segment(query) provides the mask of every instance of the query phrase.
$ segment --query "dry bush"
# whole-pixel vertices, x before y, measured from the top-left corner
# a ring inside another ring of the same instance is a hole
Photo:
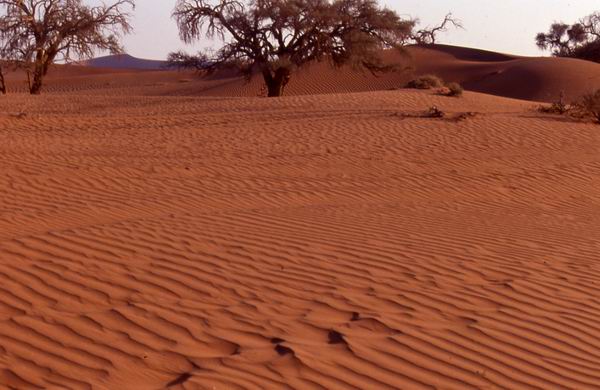
[[[600,123],[600,88],[594,92],[587,94],[583,96],[579,105],[583,111],[586,115],[593,118],[595,122]]]
[[[596,122],[600,124],[600,88],[594,92],[589,93],[583,96],[576,102],[569,104],[566,103],[564,97],[564,93],[561,92],[559,99],[549,105],[538,106],[537,111],[542,113],[549,114],[566,115],[571,118],[577,120],[583,120],[591,118]]]
[[[422,116],[422,117],[429,118],[444,118],[446,114],[436,106],[431,106]]]
[[[537,108],[538,111],[545,114],[554,114],[563,115],[569,112],[569,106],[564,105],[557,102],[554,102],[549,105],[542,105]]]
[[[390,115],[394,117],[398,117],[402,119],[413,118],[438,118],[440,119],[445,117],[447,114],[436,106],[432,106],[425,111],[414,113],[407,113],[397,112]]]
[[[455,97],[461,97],[463,94],[464,90],[462,86],[458,83],[454,82],[449,82],[451,83],[447,83],[444,89],[442,94],[446,96]]]
[[[440,88],[444,86],[442,79],[435,75],[429,74],[427,75],[420,76],[410,81],[406,84],[406,88],[419,89],[425,89]]]
[[[470,119],[474,118],[479,114],[475,112],[463,112],[461,113],[460,113],[455,116],[452,119],[457,122],[461,122]]]
[[[544,105],[538,107],[538,111],[542,113],[549,114],[556,114],[563,115],[569,113],[572,107],[565,102],[565,97],[564,92],[561,91],[560,95],[558,100],[553,102],[548,106]]]

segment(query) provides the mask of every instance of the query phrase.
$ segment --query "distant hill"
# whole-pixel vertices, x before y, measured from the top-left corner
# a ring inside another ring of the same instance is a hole
[[[121,54],[119,55],[113,55],[105,56],[83,61],[79,64],[86,66],[98,68],[125,69],[154,70],[162,70],[166,64],[166,61],[152,60],[137,58],[127,54]]]

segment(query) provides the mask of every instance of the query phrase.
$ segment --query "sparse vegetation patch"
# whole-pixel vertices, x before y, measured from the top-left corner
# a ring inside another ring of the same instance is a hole
[[[596,123],[600,124],[600,88],[594,92],[584,95],[581,100],[580,105],[583,111],[583,113],[592,118]]]
[[[592,119],[595,122],[600,124],[600,89],[584,95],[577,101],[570,104],[566,103],[563,92],[557,101],[553,102],[549,105],[538,106],[537,111],[547,114],[565,115],[573,119],[580,120]]]
[[[542,105],[538,107],[538,111],[542,113],[549,114],[554,114],[563,115],[568,113],[572,108],[572,106],[566,103],[564,91],[561,91],[558,100],[554,101],[549,105]]]
[[[445,112],[440,109],[436,106],[431,106],[423,115],[423,117],[430,118],[442,118],[446,116]]]
[[[446,96],[455,97],[461,97],[463,94],[464,90],[462,86],[458,83],[454,82],[449,82],[451,83],[447,83],[444,89],[444,93],[442,93]]]
[[[461,122],[470,119],[474,118],[478,115],[477,114],[476,112],[464,112],[456,115],[453,119],[453,120],[457,122]]]
[[[416,78],[410,81],[406,84],[406,88],[419,89],[427,89],[440,88],[444,86],[442,79],[435,75],[427,74],[428,75],[423,75]]]

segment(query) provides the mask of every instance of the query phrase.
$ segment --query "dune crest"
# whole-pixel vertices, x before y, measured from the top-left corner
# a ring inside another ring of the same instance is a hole
[[[127,54],[120,54],[118,55],[112,55],[94,58],[93,59],[82,62],[78,65],[96,68],[121,69],[154,70],[163,70],[166,65],[166,61],[144,59],[135,57]]]
[[[413,77],[424,74],[435,74],[450,82],[460,82],[467,90],[500,96],[533,101],[550,102],[556,101],[562,92],[567,100],[574,100],[595,88],[600,88],[600,64],[576,59],[537,57],[522,57],[482,50],[442,45],[423,47],[407,46],[406,53],[388,52],[384,54],[387,62],[399,64],[399,71],[378,75],[354,70],[350,68],[334,69],[325,63],[314,64],[295,73],[284,94],[288,96],[391,90],[401,88]],[[261,77],[255,77],[249,82],[231,72],[223,72],[207,78],[200,78],[194,72],[158,71],[156,67],[162,67],[162,62],[140,60],[140,66],[146,70],[127,69],[136,67],[137,59],[128,57],[122,62],[128,66],[119,66],[115,56],[91,60],[95,64],[109,67],[58,66],[50,72],[46,88],[50,92],[113,95],[180,96],[247,97],[263,96],[265,92]],[[26,91],[24,75],[10,74],[9,79],[9,89],[22,92]]]
[[[418,74],[434,73],[448,80],[459,82],[468,90],[501,96],[527,100],[552,102],[558,100],[562,91],[568,100],[577,99],[584,93],[600,87],[600,64],[582,60],[567,58],[541,57],[526,57],[514,56],[474,49],[442,45],[437,45],[431,48],[414,48],[410,51]]]

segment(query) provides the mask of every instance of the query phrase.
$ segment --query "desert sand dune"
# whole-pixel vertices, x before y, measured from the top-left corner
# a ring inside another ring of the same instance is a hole
[[[557,101],[562,90],[568,100],[576,99],[582,94],[600,86],[600,64],[582,60],[566,58],[532,57],[519,57],[473,49],[441,45],[430,48],[414,48],[410,51],[417,74],[433,73],[451,81],[460,82],[466,89],[500,96],[537,101]]]
[[[301,70],[292,79],[286,90],[286,95],[300,95],[376,91],[396,89],[402,87],[415,76],[429,73],[439,75],[447,81],[458,81],[468,90],[519,99],[548,102],[557,101],[562,91],[568,101],[579,99],[582,94],[600,86],[600,64],[576,59],[514,56],[482,50],[442,45],[428,47],[408,47],[403,55],[393,52],[386,53],[388,62],[399,64],[399,71],[376,76],[349,68],[333,69],[323,62]],[[51,92],[89,94],[168,96],[178,95],[186,96],[253,97],[264,95],[262,78],[256,77],[249,82],[228,72],[202,79],[192,72],[158,71],[101,68],[81,66],[57,66],[49,76],[46,90]],[[9,88],[13,91],[26,91],[26,83],[23,74],[9,75]],[[113,64],[118,61],[107,58],[99,59],[100,63]]]
[[[599,161],[600,133],[598,126],[535,113],[533,103],[469,92],[461,99],[437,96],[434,92],[403,90],[292,96],[279,99],[141,95],[184,94],[205,81],[181,81],[178,73],[108,73],[50,81],[49,90],[64,91],[34,97],[16,93],[0,99],[0,384],[3,388],[144,389],[597,389],[600,384],[600,264]],[[249,92],[237,81],[212,80],[214,90]],[[418,118],[420,113],[435,104],[449,114],[445,119]],[[498,67],[515,61],[525,67],[529,60],[498,58],[482,66]],[[334,79],[324,88],[330,93],[342,87]],[[466,111],[475,113],[461,122],[452,118]],[[120,85],[104,86],[97,80],[111,80]],[[295,83],[289,90],[301,92],[303,87]],[[350,83],[354,75],[339,75]]]

